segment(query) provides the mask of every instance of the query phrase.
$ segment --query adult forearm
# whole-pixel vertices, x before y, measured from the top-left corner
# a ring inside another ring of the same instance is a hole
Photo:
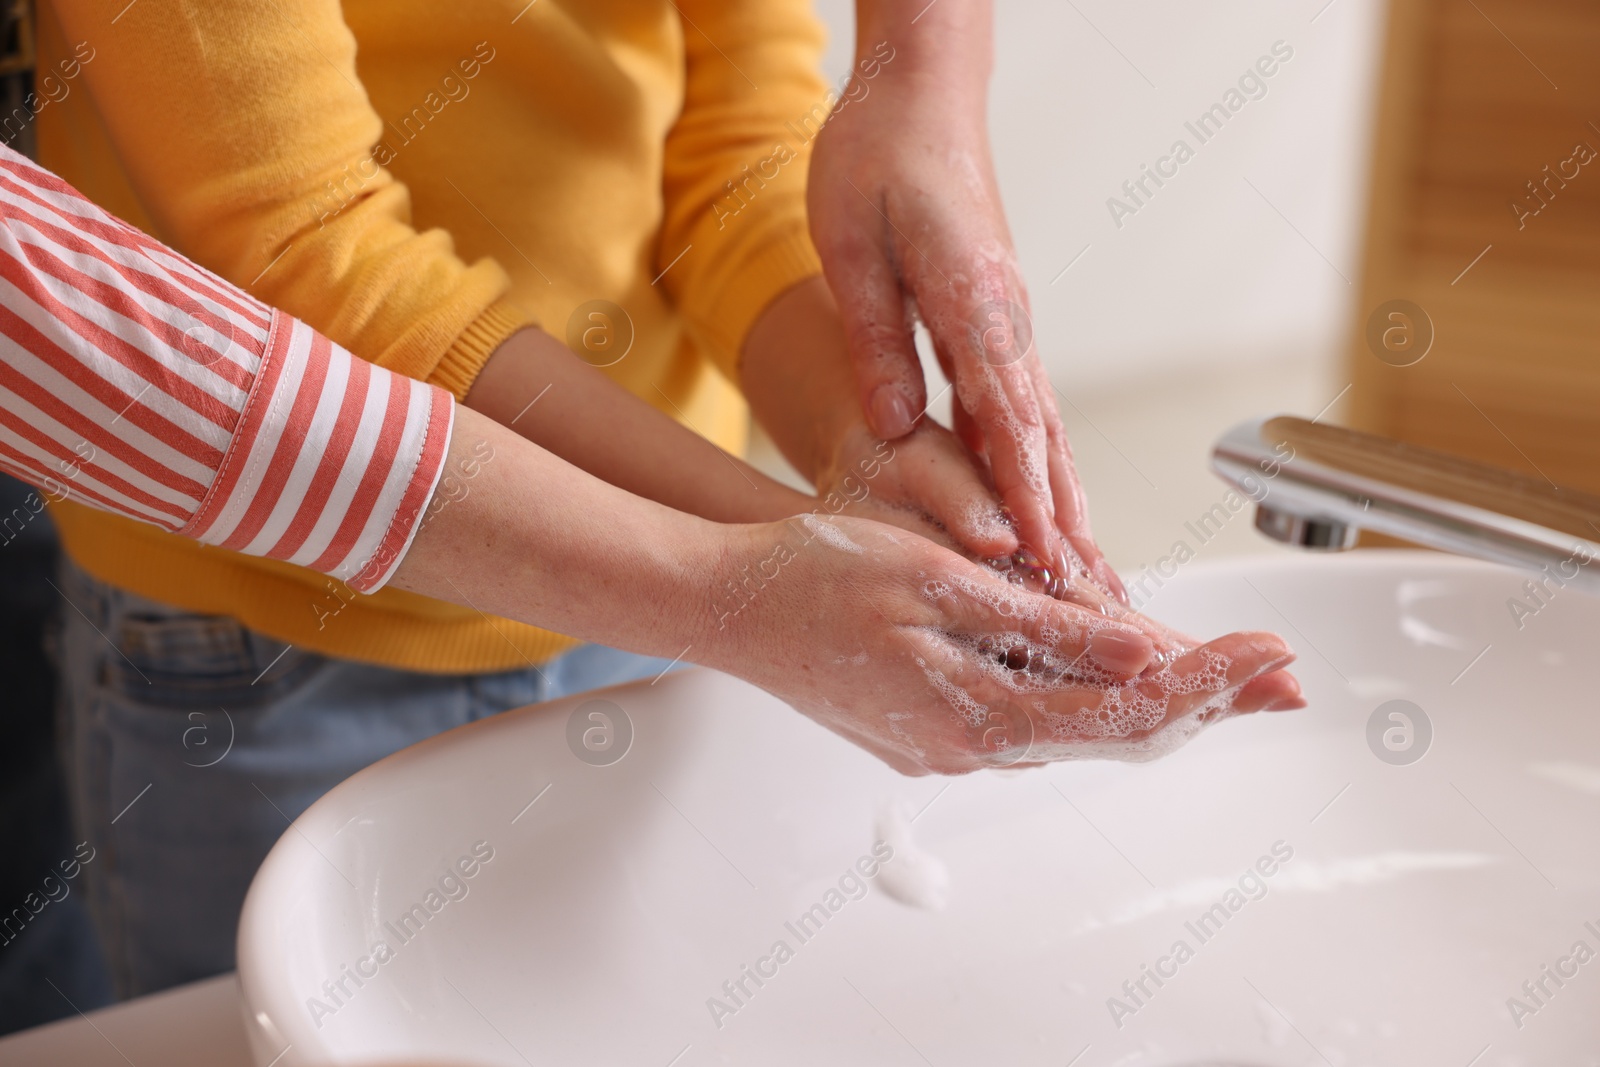
[[[586,472],[625,491],[716,522],[758,522],[807,511],[815,502],[767,477],[621,388],[545,332],[528,328],[507,339],[483,367],[465,401],[466,407],[479,411]]]
[[[703,646],[710,611],[685,609],[706,599],[715,568],[741,527],[723,527],[637,497],[588,474],[485,415],[458,406],[446,478],[436,492],[427,517],[391,582],[394,586],[577,637],[647,654],[677,656],[690,643]]]

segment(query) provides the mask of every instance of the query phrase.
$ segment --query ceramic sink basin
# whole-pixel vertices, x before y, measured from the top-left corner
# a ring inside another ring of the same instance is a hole
[[[952,779],[905,779],[751,687],[705,670],[520,710],[407,749],[341,784],[295,822],[258,873],[241,923],[239,964],[249,1030],[259,1064],[893,1065],[1409,1065],[1426,1062],[1478,1067],[1595,1064],[1600,1035],[1600,602],[1552,585],[1533,600],[1521,574],[1426,553],[1366,553],[1189,566],[1161,587],[1148,609],[1190,632],[1275,628],[1297,648],[1310,709],[1224,722],[1152,765],[1081,763]]]

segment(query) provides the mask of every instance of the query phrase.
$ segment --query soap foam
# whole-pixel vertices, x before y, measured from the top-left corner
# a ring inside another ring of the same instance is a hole
[[[1105,758],[1137,763],[1153,760],[1182,746],[1209,723],[1231,716],[1233,700],[1243,685],[1225,686],[1230,660],[1217,652],[1201,648],[1198,668],[1181,673],[1174,669],[1175,660],[1189,649],[1165,650],[1142,675],[1130,681],[1108,671],[1086,654],[1071,658],[1053,645],[1042,644],[1015,630],[976,635],[928,632],[932,645],[949,648],[953,657],[1011,696],[1007,703],[1027,711],[1035,729],[1023,763]],[[991,719],[991,708],[924,659],[919,664],[931,685],[967,727],[980,728]],[[1171,699],[1210,691],[1211,695],[1169,721]],[[1086,641],[1106,624],[1086,626],[1082,640]],[[1007,765],[1018,760],[1012,753],[1002,761]]]
[[[895,798],[881,811],[876,824],[876,837],[893,848],[893,858],[883,864],[877,878],[877,884],[893,899],[908,906],[928,910],[941,911],[947,903],[950,885],[948,870],[943,862],[920,848],[913,840],[912,825],[915,813],[911,805],[902,798]]]
[[[916,661],[930,685],[953,710],[958,718],[969,726],[975,728],[979,727],[987,721],[989,714],[988,706],[978,701],[966,690],[959,686],[923,657],[917,657]]]
[[[977,499],[970,502],[964,511],[962,517],[963,525],[980,537],[996,539],[1015,534],[1014,523],[1004,512],[991,501],[986,499]]]
[[[1210,649],[1200,649],[1198,668],[1181,674],[1173,668],[1180,658],[1197,650],[1189,641],[1159,640],[1150,664],[1132,681],[1108,670],[1086,651],[1094,635],[1104,629],[1121,629],[1126,609],[1108,597],[1091,597],[1091,603],[1076,605],[1091,614],[1051,611],[1049,601],[1028,589],[1024,575],[1051,583],[1050,569],[1021,549],[1011,557],[985,563],[1008,581],[980,580],[959,572],[924,582],[923,595],[933,602],[954,595],[990,608],[1005,628],[982,634],[954,633],[926,627],[927,645],[944,653],[951,662],[936,665],[917,659],[928,682],[967,728],[980,729],[992,720],[991,706],[951,679],[975,672],[1003,695],[1004,711],[1026,713],[1033,725],[1031,742],[1020,758],[1023,763],[1094,759],[1147,762],[1179,748],[1208,724],[1233,715],[1232,704],[1241,686],[1225,687],[1230,659]],[[1171,700],[1199,693],[1211,694],[1169,721]],[[1081,558],[1066,546],[1068,564],[1087,573]],[[1018,754],[1009,751],[995,761],[1007,766],[1018,761]],[[1061,646],[1084,651],[1069,655]],[[1039,639],[1028,637],[1027,628],[1037,632]]]
[[[1044,603],[1035,595],[1017,586],[989,581],[979,582],[964,574],[951,574],[948,580],[950,585],[968,598],[989,607],[1004,618],[1024,619],[1035,620],[1044,608]]]
[[[915,739],[902,723],[915,717],[909,712],[889,712],[884,716],[890,724],[889,729],[891,734],[900,740],[903,747],[920,759],[926,757],[926,750],[916,743]]]
[[[836,526],[812,514],[806,514],[801,517],[801,523],[813,536],[833,548],[859,555],[863,553],[863,548]]]

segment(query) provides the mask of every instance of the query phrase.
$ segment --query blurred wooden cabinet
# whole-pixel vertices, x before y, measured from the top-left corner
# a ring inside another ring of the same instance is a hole
[[[1543,476],[1563,485],[1600,493],[1600,2],[1575,0],[1392,0],[1379,103],[1358,325],[1349,350],[1351,425]],[[1431,322],[1431,343],[1421,360],[1406,366],[1426,340]]]

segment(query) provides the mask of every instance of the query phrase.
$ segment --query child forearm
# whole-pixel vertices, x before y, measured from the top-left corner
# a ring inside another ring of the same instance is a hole
[[[804,512],[815,505],[811,498],[781,485],[621,388],[545,332],[529,328],[511,336],[487,361],[464,403],[593,476],[636,495],[716,522],[758,522]]]

